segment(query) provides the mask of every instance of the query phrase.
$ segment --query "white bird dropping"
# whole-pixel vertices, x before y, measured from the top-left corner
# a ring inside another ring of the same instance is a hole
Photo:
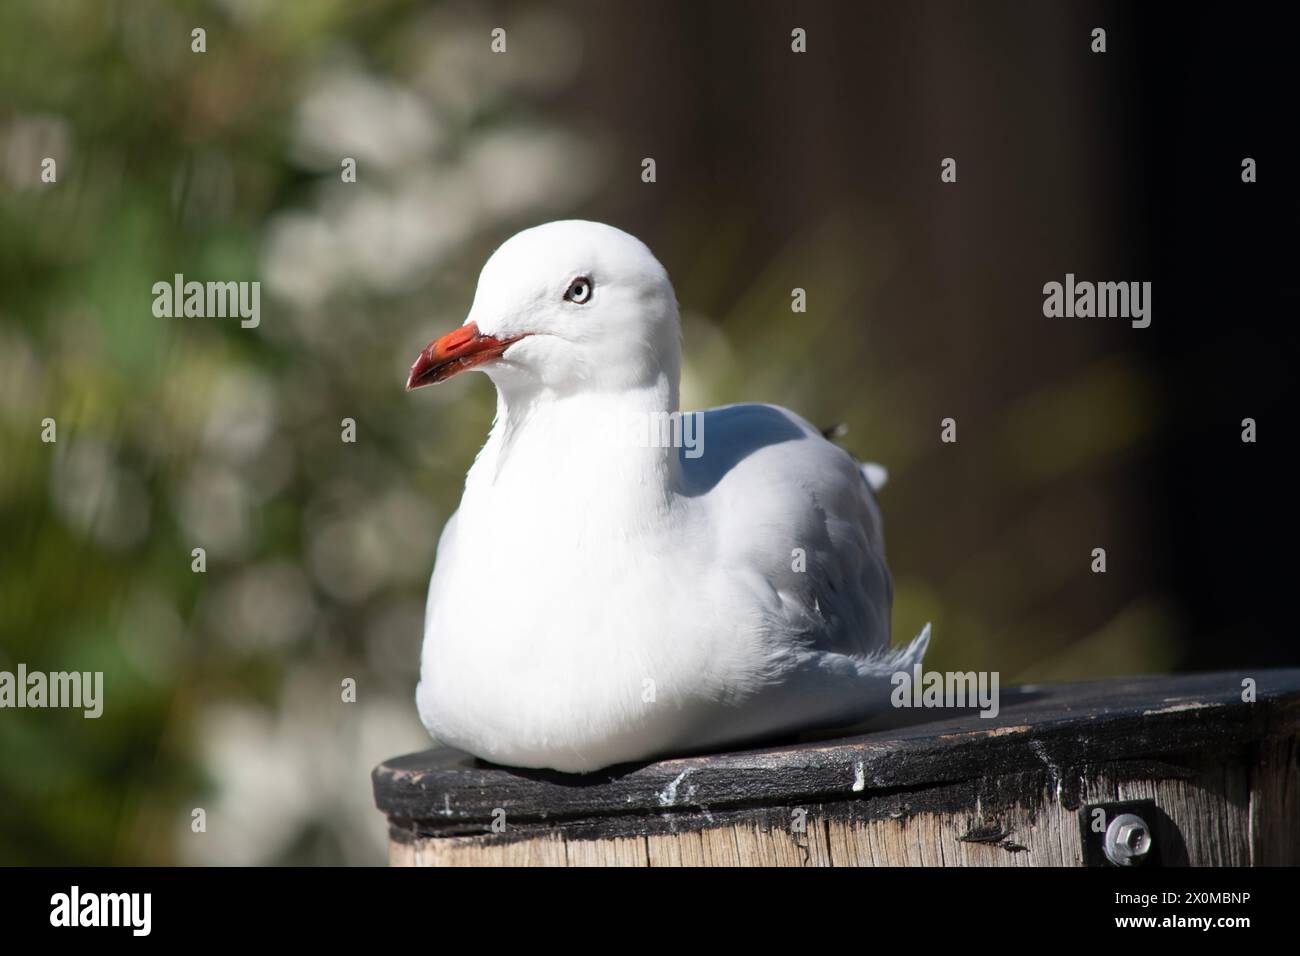
[[[417,702],[421,719],[434,738],[494,763],[583,773],[618,763],[739,745],[790,732],[859,723],[888,707],[891,674],[922,661],[929,627],[904,650],[889,650],[892,589],[872,484],[883,480],[883,468],[860,465],[800,417],[775,405],[740,404],[691,413],[693,429],[683,428],[679,406],[680,332],[676,296],[664,269],[641,241],[607,224],[563,220],[523,231],[505,242],[483,267],[470,314],[462,327],[430,343],[411,368],[409,390],[476,368],[486,372],[498,388],[497,418],[469,473],[460,506],[444,528],[429,589]]]

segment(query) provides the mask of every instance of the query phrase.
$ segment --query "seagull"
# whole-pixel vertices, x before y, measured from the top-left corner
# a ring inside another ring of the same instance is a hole
[[[484,264],[466,323],[426,346],[410,370],[407,391],[445,381],[467,369],[484,371],[498,390],[495,423],[468,473],[460,506],[441,533],[428,595],[416,703],[423,723],[434,739],[496,764],[583,774],[618,764],[731,748],[801,732],[859,724],[888,708],[892,675],[920,664],[929,641],[929,625],[905,648],[890,650],[891,584],[875,492],[884,480],[883,468],[860,464],[796,413],[768,404],[737,404],[682,414],[678,405],[682,348],[677,299],[665,269],[642,241],[609,225],[569,219],[525,229],[502,244]]]

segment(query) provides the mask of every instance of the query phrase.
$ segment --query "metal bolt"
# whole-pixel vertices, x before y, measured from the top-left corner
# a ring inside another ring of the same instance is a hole
[[[1104,842],[1104,852],[1107,859],[1114,864],[1120,866],[1133,866],[1142,863],[1151,849],[1152,838],[1150,829],[1142,818],[1132,813],[1125,813],[1117,816],[1111,821],[1106,830]]]

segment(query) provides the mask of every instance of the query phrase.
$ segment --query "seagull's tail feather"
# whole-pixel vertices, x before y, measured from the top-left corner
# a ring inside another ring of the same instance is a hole
[[[828,721],[814,731],[805,732],[802,739],[823,739],[829,736],[845,736],[900,724],[899,713],[890,705],[895,687],[894,674],[910,672],[921,663],[927,650],[931,635],[931,626],[928,622],[918,636],[904,647],[892,649],[885,648],[853,661],[856,673],[851,689],[846,690],[839,718]]]
[[[931,638],[931,623],[927,622],[918,635],[910,644],[895,653],[897,657],[897,663],[901,666],[910,667],[923,661],[926,652]]]
[[[858,468],[872,491],[877,492],[886,485],[888,478],[888,471],[882,466],[875,463],[861,463]]]
[[[931,638],[931,624],[927,622],[917,637],[904,647],[884,649],[866,658],[862,663],[863,668],[871,674],[888,676],[900,671],[909,671],[917,664],[922,662]]]

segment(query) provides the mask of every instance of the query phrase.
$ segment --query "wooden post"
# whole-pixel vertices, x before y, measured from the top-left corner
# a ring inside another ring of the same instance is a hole
[[[373,772],[376,804],[389,817],[391,862],[396,865],[868,866],[875,865],[1113,865],[1104,845],[1109,833],[1113,857],[1143,865],[1268,865],[1300,863],[1300,674],[1300,669],[1139,678],[1023,687],[1003,692],[1000,713],[990,720],[973,711],[896,711],[912,723],[862,735],[635,765],[579,776],[496,767],[444,748],[387,760]],[[1139,817],[1142,827],[1116,821],[1123,812]]]

